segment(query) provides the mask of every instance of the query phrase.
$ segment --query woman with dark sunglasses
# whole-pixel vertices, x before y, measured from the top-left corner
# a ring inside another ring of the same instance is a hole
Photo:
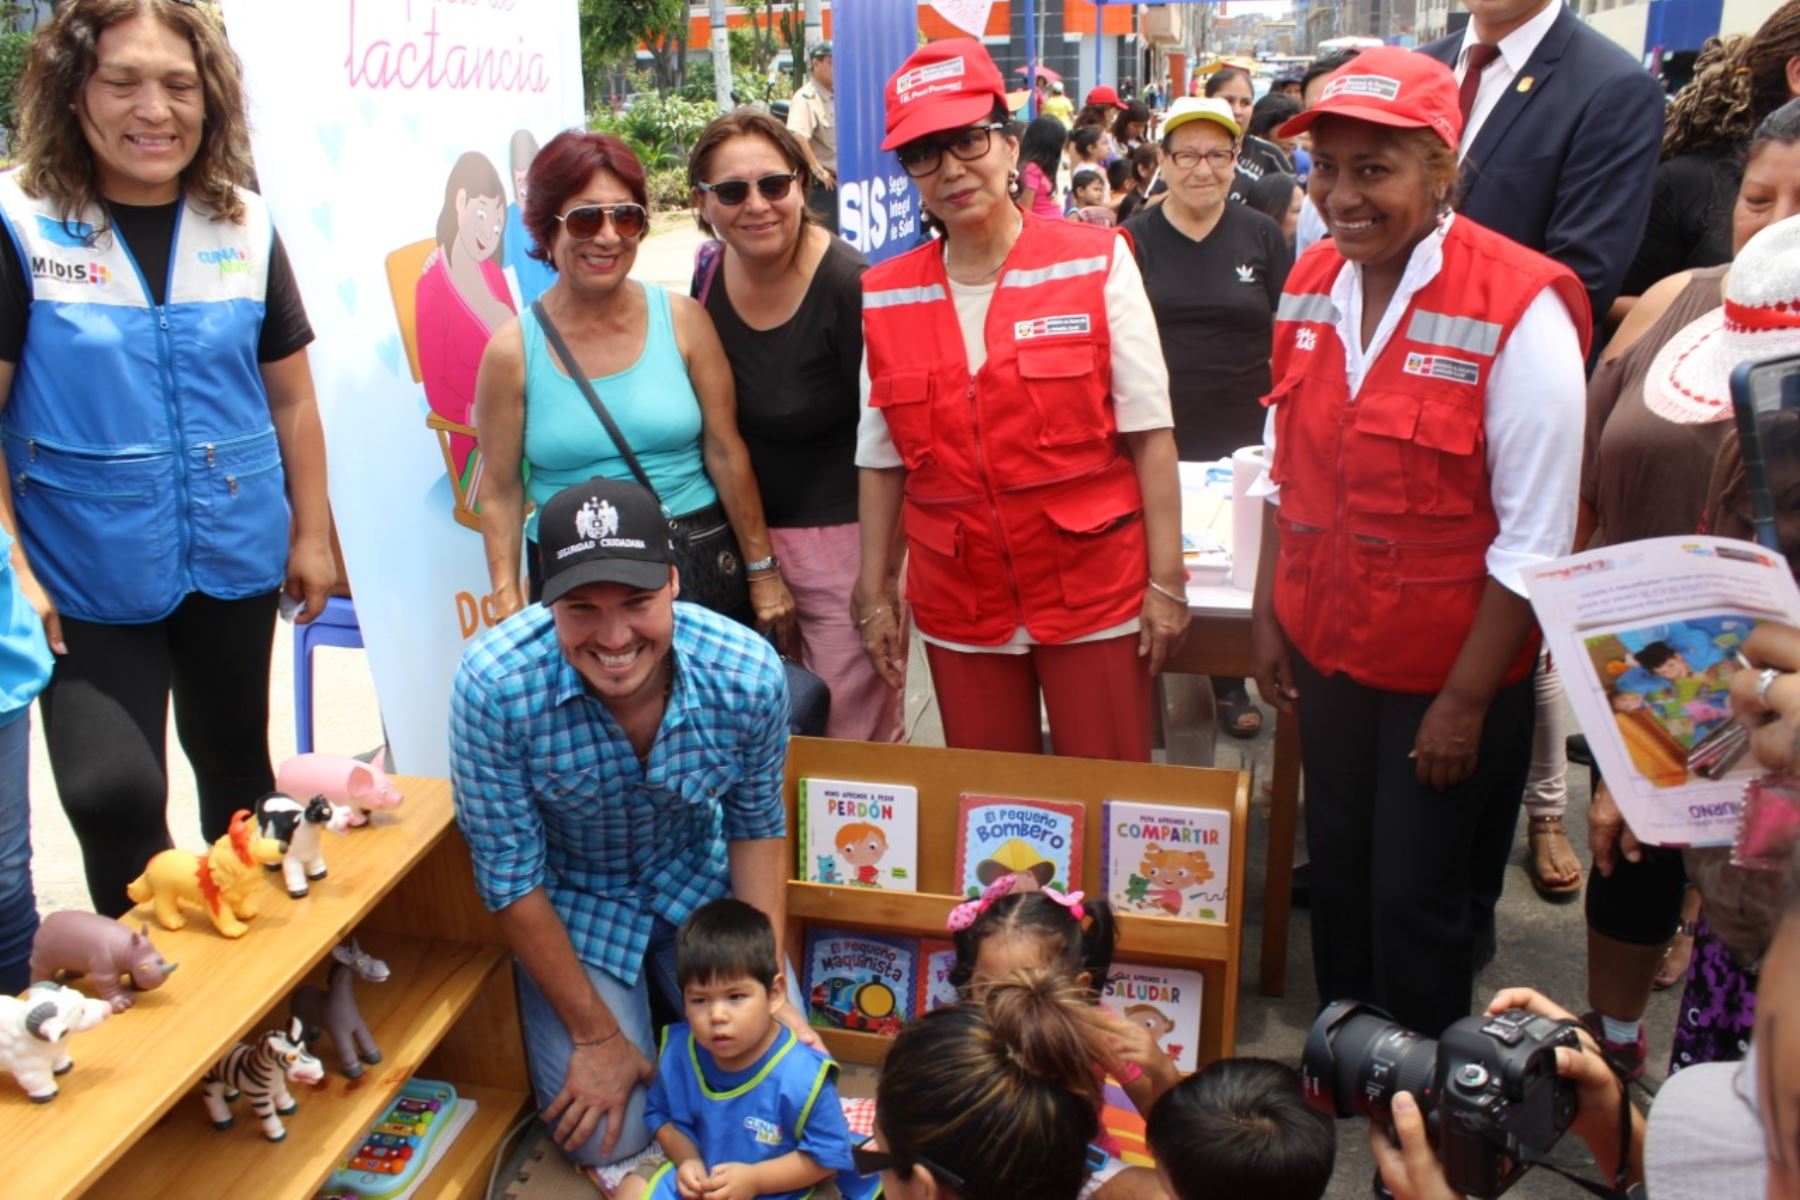
[[[535,243],[530,253],[554,267],[557,280],[539,301],[649,478],[665,510],[685,534],[730,524],[739,554],[719,554],[703,566],[716,576],[681,579],[688,597],[781,637],[787,636],[795,607],[778,570],[749,456],[738,432],[731,372],[711,322],[694,301],[628,278],[649,219],[644,170],[627,145],[607,135],[568,130],[550,141],[531,163],[524,222]],[[535,546],[537,511],[525,516],[527,498],[540,508],[554,493],[595,476],[634,479],[634,471],[578,384],[572,381],[535,310],[528,310],[498,331],[482,355],[475,414],[486,462],[481,503],[482,530],[498,614],[508,616],[539,596],[542,572]],[[529,594],[519,587],[520,531],[533,543],[528,559]]]
[[[738,425],[758,481],[774,551],[797,604],[797,651],[805,665],[826,681],[831,697],[828,736],[894,742],[902,736],[902,695],[884,684],[865,655],[849,609],[858,566],[857,475],[854,462],[862,346],[860,281],[867,260],[813,216],[807,202],[811,177],[801,144],[783,123],[761,110],[744,106],[710,123],[695,144],[688,167],[697,222],[718,241],[702,245],[692,290],[713,320],[736,382]]]
[[[1089,1144],[1098,1138],[1102,1077],[1093,1064],[1109,1060],[1104,1018],[1074,983],[1041,971],[1017,974],[988,988],[982,999],[939,1009],[904,1027],[886,1058],[877,1087],[875,1136],[854,1151],[857,1171],[867,1176],[879,1171],[887,1200],[972,1200],[999,1197],[1029,1197],[1033,1200],[1078,1200],[1089,1177]]]
[[[949,746],[1041,753],[1040,691],[1058,755],[1149,761],[1151,680],[1188,625],[1169,383],[1154,318],[1130,247],[1109,230],[1020,212],[1010,195],[1018,176],[1019,141],[1005,132],[1006,100],[1002,77],[978,41],[953,38],[919,49],[887,83],[887,139],[945,236],[870,269],[862,281],[867,398],[858,438],[862,566],[853,602],[865,649],[892,687],[903,683],[902,621],[893,583],[902,513],[909,556],[907,600],[923,637]]]

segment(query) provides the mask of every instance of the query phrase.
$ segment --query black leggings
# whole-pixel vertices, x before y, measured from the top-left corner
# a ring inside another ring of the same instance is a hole
[[[116,917],[132,907],[124,889],[155,853],[172,845],[166,822],[167,780],[166,729],[169,700],[173,694],[177,734],[197,778],[202,837],[209,843],[226,832],[232,814],[274,788],[268,740],[271,653],[278,592],[246,599],[221,600],[193,592],[165,619],[145,624],[109,625],[62,617],[67,647],[41,700],[49,759],[64,809],[81,846],[90,895],[97,912]]]
[[[1591,871],[1586,894],[1586,917],[1589,928],[1616,941],[1643,946],[1655,946],[1668,942],[1679,926],[1686,876],[1680,849],[1644,845],[1640,862],[1633,864],[1617,853],[1611,876],[1603,875],[1596,869]]]

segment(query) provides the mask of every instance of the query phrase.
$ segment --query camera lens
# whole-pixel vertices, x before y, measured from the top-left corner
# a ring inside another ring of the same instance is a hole
[[[1360,1115],[1386,1119],[1393,1095],[1400,1090],[1413,1093],[1428,1112],[1439,1043],[1402,1027],[1377,1008],[1351,1002],[1338,1002],[1325,1008],[1309,1035],[1303,1059],[1303,1071],[1308,1094],[1313,1104],[1339,1118]]]

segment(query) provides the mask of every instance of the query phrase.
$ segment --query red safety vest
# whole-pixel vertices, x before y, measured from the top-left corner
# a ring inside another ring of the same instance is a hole
[[[1527,308],[1543,289],[1552,286],[1576,319],[1585,353],[1588,337],[1585,292],[1574,273],[1460,215],[1444,237],[1442,269],[1414,297],[1355,398],[1350,397],[1331,286],[1346,263],[1328,240],[1311,247],[1290,273],[1276,319],[1273,366],[1276,445],[1270,475],[1279,486],[1279,549],[1274,590],[1276,614],[1294,647],[1325,675],[1341,671],[1369,687],[1423,695],[1440,691],[1474,622],[1487,577],[1486,554],[1499,529],[1490,494],[1484,430],[1485,393],[1493,363]],[[1535,637],[1506,675],[1507,684],[1526,676],[1535,656]]]
[[[1134,466],[1121,454],[1110,396],[1110,342],[1103,288],[1120,243],[1115,231],[1026,215],[1020,236],[1003,264],[986,317],[987,362],[971,376],[939,245],[926,245],[871,268],[863,277],[864,328],[872,404],[881,411],[906,469],[904,516],[909,546],[908,597],[921,630],[937,638],[976,645],[1003,644],[1021,623],[1039,643],[1059,643],[1122,623],[1139,613],[1149,573],[1141,495]]]

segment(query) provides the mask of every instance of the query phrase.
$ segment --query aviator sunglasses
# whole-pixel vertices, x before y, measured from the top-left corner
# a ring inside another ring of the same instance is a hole
[[[747,200],[752,181],[737,179],[729,179],[712,184],[701,182],[695,184],[698,190],[714,195],[721,204],[730,207],[741,205]],[[753,182],[762,197],[770,201],[778,201],[786,197],[798,176],[791,172],[764,175]]]
[[[625,239],[635,239],[644,232],[648,221],[648,213],[644,207],[634,203],[580,205],[556,217],[575,241],[588,241],[597,237],[609,216],[618,235]]]

